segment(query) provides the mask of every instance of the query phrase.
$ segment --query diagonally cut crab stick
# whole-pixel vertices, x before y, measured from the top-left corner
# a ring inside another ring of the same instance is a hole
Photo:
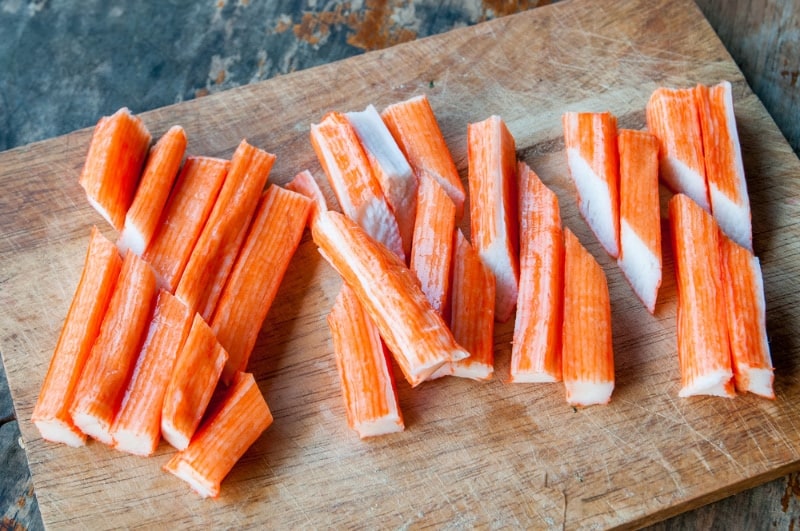
[[[75,447],[84,445],[86,437],[73,423],[69,410],[77,383],[98,333],[121,269],[122,260],[115,245],[103,236],[97,228],[93,226],[84,264],[83,271],[65,320],[31,419],[45,440],[62,443]]]
[[[287,189],[303,195],[312,200],[308,216],[308,225],[310,226],[316,220],[319,213],[328,210],[327,201],[316,180],[308,170],[303,170],[297,174],[286,186]]]

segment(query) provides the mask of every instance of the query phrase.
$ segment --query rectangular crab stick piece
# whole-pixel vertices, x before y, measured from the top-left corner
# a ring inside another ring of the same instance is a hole
[[[129,249],[141,256],[154,234],[161,218],[161,214],[180,168],[188,141],[184,129],[179,126],[173,126],[162,136],[151,150],[144,169],[132,203],[126,214],[123,228],[119,238],[118,245],[123,254]]]
[[[271,184],[261,198],[257,212],[229,278],[224,287],[210,326],[229,355],[221,379],[227,384],[237,371],[244,371],[261,328],[291,260],[301,240],[312,201],[305,196]]]
[[[86,159],[79,180],[87,195],[90,204],[118,231],[122,230],[127,211],[133,201],[152,137],[140,118],[131,114],[128,108],[122,108],[110,116],[102,117],[95,126]]]
[[[495,318],[500,322],[505,322],[512,316],[517,300],[519,276],[518,255],[519,251],[517,189],[517,169],[515,141],[502,119],[495,115],[483,121],[468,124],[467,136],[469,169],[468,174],[470,202],[471,239],[473,245],[496,278],[496,297]]]
[[[155,276],[150,266],[134,253],[128,252],[123,262],[121,270],[97,337],[78,383],[70,410],[75,425],[86,434],[106,444],[113,444],[111,428],[125,393],[144,339],[157,295]]]
[[[212,330],[199,314],[195,314],[187,337],[177,357],[173,371],[164,396],[161,414],[161,431],[164,439],[176,449],[183,450],[188,446],[207,408],[228,357],[227,353],[217,340]]]
[[[708,195],[708,187],[705,169],[702,135],[694,89],[677,89],[659,88],[653,92],[646,106],[647,129],[659,139],[660,176],[674,192],[686,194],[707,211],[711,211]]]
[[[750,205],[734,111],[731,85],[727,80],[711,87],[699,84],[695,89],[702,133],[704,159],[712,214],[724,233],[741,246],[752,251],[752,234]]]
[[[557,196],[543,184],[537,175],[527,164],[520,162],[518,167],[520,199],[520,281],[511,357],[510,376],[511,381],[520,383],[541,382],[556,382],[562,380],[561,352],[564,246],[560,209]]]
[[[384,109],[381,116],[412,168],[418,179],[425,175],[432,177],[444,188],[456,207],[456,219],[460,221],[463,215],[466,193],[457,169],[428,98],[424,94],[390,105]]]
[[[570,230],[566,228],[565,234],[563,323],[562,330],[562,373],[568,404],[575,406],[584,406],[609,403],[615,383],[611,322],[610,299],[605,275],[601,267]]]
[[[269,426],[274,419],[251,373],[238,373],[219,406],[210,415],[208,419],[200,428],[187,449],[174,455],[163,468],[185,481],[202,497],[215,497],[219,495],[221,483],[236,463]]]
[[[647,132],[622,129],[618,134],[620,177],[620,252],[617,262],[636,294],[651,314],[654,313],[658,290],[661,284],[662,274],[661,233],[658,180],[658,139]]]
[[[160,290],[153,316],[131,378],[112,428],[112,437],[116,449],[137,455],[148,456],[154,453],[161,437],[161,412],[166,388],[171,378],[177,356],[188,334],[192,321],[192,316],[187,307],[167,291]]]
[[[610,256],[617,258],[619,254],[619,172],[616,118],[609,112],[596,113],[566,112],[562,118],[569,171],[577,189],[579,210],[598,240]]]
[[[677,344],[682,386],[678,396],[710,395],[728,397],[734,396],[731,354],[726,316],[724,284],[722,274],[718,225],[709,214],[685,194],[677,194],[669,201],[669,213],[675,262],[677,286]]]
[[[327,201],[317,182],[309,170],[303,170],[297,174],[286,186],[287,189],[303,195],[312,201],[309,211],[308,218],[308,225],[311,226],[316,219],[320,212],[324,212],[328,210]]]
[[[32,415],[32,420],[45,440],[62,443],[75,447],[84,445],[86,437],[73,423],[69,410],[79,378],[97,336],[121,268],[122,260],[115,245],[103,236],[97,228],[93,226],[80,280],[74,295],[57,343],[43,384]]]
[[[222,290],[244,239],[275,160],[274,155],[249,144],[244,139],[234,152],[229,170],[210,215],[190,256],[175,292],[176,296],[192,310],[200,313],[206,321],[210,321]]]
[[[154,268],[160,287],[174,293],[181,275],[189,259],[190,254],[207,220],[229,168],[229,161],[215,158],[190,156],[186,160],[162,214],[160,223],[153,238],[146,248],[143,257]]]
[[[322,212],[312,226],[312,236],[322,255],[352,288],[365,310],[378,328],[379,332],[410,384],[415,387],[445,363],[465,358],[470,354],[455,342],[451,332],[439,313],[435,311],[423,293],[415,276],[397,256],[372,238],[354,222],[336,211]]]

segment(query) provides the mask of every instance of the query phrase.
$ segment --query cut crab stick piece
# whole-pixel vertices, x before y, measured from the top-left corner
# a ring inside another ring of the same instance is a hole
[[[539,178],[527,164],[520,162],[518,166],[520,201],[520,282],[512,345],[510,376],[511,381],[520,383],[539,382],[556,382],[562,380],[561,352],[564,246],[561,219],[558,198]]]
[[[331,334],[338,373],[349,427],[357,432],[360,438],[365,438],[403,431],[404,425],[390,364],[377,329],[350,288],[344,283],[327,319]]]
[[[622,129],[618,134],[620,177],[620,250],[618,264],[636,294],[643,302],[650,313],[654,313],[658,290],[661,284],[662,272],[661,232],[658,181],[658,139],[647,132]]]
[[[117,282],[99,332],[78,383],[70,410],[75,425],[86,434],[106,444],[113,444],[111,428],[124,395],[144,339],[157,294],[155,276],[150,266],[134,253],[127,252]]]
[[[423,94],[389,106],[382,111],[381,116],[419,180],[424,175],[434,178],[444,188],[456,207],[456,219],[460,220],[463,215],[466,193],[458,172],[431,105],[427,97]]]
[[[425,296],[415,276],[397,256],[372,238],[354,222],[337,212],[329,211],[321,214],[312,227],[312,236],[322,255],[352,288],[365,310],[378,328],[382,337],[410,384],[415,387],[445,363],[465,358],[469,355],[454,339],[447,325]]]
[[[222,290],[248,229],[276,157],[272,154],[255,147],[243,140],[234,152],[229,170],[210,215],[190,256],[174,294],[192,310],[199,312],[206,321],[210,321]]]
[[[619,171],[616,118],[609,112],[596,113],[566,112],[562,118],[569,171],[577,189],[579,210],[593,232],[608,254],[615,258],[619,256]]]
[[[750,205],[734,111],[731,84],[726,80],[714,86],[698,85],[695,89],[702,133],[704,160],[712,213],[723,232],[741,246],[752,251],[752,234]]]
[[[391,209],[353,127],[343,114],[332,112],[327,114],[319,124],[312,124],[310,132],[311,142],[321,165],[326,174],[344,214],[361,226],[368,234],[404,259],[403,243],[397,220]]]
[[[319,212],[323,212],[328,210],[327,201],[316,180],[308,170],[303,170],[296,175],[286,186],[287,189],[303,195],[311,200],[311,203],[308,215],[308,225],[310,226],[316,219]]]
[[[192,316],[187,307],[167,291],[160,290],[153,316],[131,378],[112,428],[112,437],[116,449],[137,455],[148,456],[154,453],[161,437],[161,413],[164,395],[172,375],[176,359],[189,332],[192,321]]]
[[[646,106],[647,129],[659,139],[660,176],[675,193],[685,193],[707,211],[711,211],[708,195],[708,189],[703,152],[702,134],[694,90],[690,89],[677,89],[659,88],[653,92]]]
[[[100,119],[94,129],[88,152],[79,180],[91,205],[118,231],[122,230],[127,212],[134,198],[152,137],[140,118],[131,114],[127,108],[121,108],[114,114]]]
[[[126,214],[123,228],[119,238],[118,245],[123,254],[129,249],[141,256],[158,227],[162,212],[181,166],[187,143],[185,131],[181,126],[172,126],[151,149],[132,203]]]
[[[511,317],[517,301],[519,277],[518,255],[519,251],[516,159],[515,140],[499,116],[492,116],[481,122],[469,124],[467,134],[468,150],[471,234],[472,244],[496,277],[496,295],[495,318],[500,322],[505,322]]]
[[[669,213],[676,270],[677,290],[677,344],[682,386],[678,396],[710,395],[728,397],[734,396],[731,354],[726,317],[724,286],[722,276],[718,225],[709,214],[685,194],[677,194],[669,201]]]
[[[272,423],[273,417],[252,375],[248,373],[238,373],[220,405],[203,425],[187,449],[174,455],[163,468],[185,481],[202,497],[215,497],[219,495],[221,482],[247,450]]]
[[[220,343],[229,355],[221,378],[226,384],[230,382],[236,371],[244,371],[261,328],[291,260],[301,240],[312,201],[305,196],[271,184],[262,197],[257,212],[241,250],[221,295],[211,323],[211,327]]]
[[[79,378],[97,336],[121,268],[122,260],[115,245],[103,236],[97,227],[93,227],[80,279],[65,320],[32,415],[32,420],[45,440],[62,443],[75,447],[84,445],[86,437],[73,423],[69,410]]]
[[[721,250],[723,277],[726,290],[727,318],[732,358],[732,365],[736,389],[741,392],[749,392],[774,400],[773,381],[773,368],[766,330],[765,306],[763,280],[759,260],[748,250],[723,235],[721,239]]]
[[[610,299],[605,275],[601,267],[570,230],[565,229],[563,326],[562,331],[562,373],[568,404],[575,406],[584,406],[609,403],[615,383],[611,321]]]
[[[227,353],[217,340],[212,330],[199,314],[195,313],[189,333],[178,355],[171,377],[164,396],[161,417],[161,431],[164,439],[176,449],[181,450],[187,448],[206,410],[228,357]]]
[[[160,287],[174,293],[192,251],[207,220],[229,168],[230,163],[225,160],[207,157],[188,157],[167,202],[155,235],[146,249],[143,257],[155,270]]]

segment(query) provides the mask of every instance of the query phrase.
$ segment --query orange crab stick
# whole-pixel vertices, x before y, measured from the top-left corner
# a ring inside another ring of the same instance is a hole
[[[303,170],[296,175],[286,186],[287,189],[303,195],[312,201],[309,211],[308,218],[308,225],[311,226],[316,219],[320,212],[328,211],[327,201],[316,180],[308,170]]]
[[[151,150],[132,203],[126,214],[123,228],[119,238],[118,245],[123,254],[129,249],[141,256],[157,229],[161,214],[180,168],[187,144],[185,130],[179,126],[172,126],[159,140]]]
[[[518,167],[520,198],[520,283],[512,346],[510,376],[511,382],[554,382],[562,380],[561,350],[564,246],[561,219],[558,198],[525,163],[520,162]]]
[[[211,323],[212,329],[229,356],[222,374],[223,381],[228,384],[236,371],[244,371],[261,327],[303,234],[312,201],[305,196],[271,184],[260,200],[259,207],[242,248],[221,295]]]
[[[620,250],[618,264],[636,294],[643,302],[650,313],[654,313],[657,296],[662,277],[661,231],[658,183],[658,139],[647,132],[623,129],[619,131],[618,138],[620,165]]]
[[[685,194],[677,194],[668,202],[676,269],[678,302],[677,311],[677,344],[682,386],[678,396],[709,395],[729,397],[734,396],[730,346],[726,319],[724,283],[722,277],[718,226],[711,216]]]
[[[199,430],[187,449],[174,455],[163,468],[185,481],[202,497],[215,497],[219,495],[221,482],[245,452],[272,423],[273,417],[252,375],[248,373],[238,373],[220,405],[214,411]]]
[[[152,137],[141,119],[131,114],[127,108],[122,108],[110,116],[101,118],[95,127],[84,166],[79,178],[79,182],[86,192],[89,202],[117,231],[122,230],[127,210],[133,201]]]
[[[117,282],[98,335],[80,378],[70,410],[75,425],[86,434],[106,444],[113,444],[111,428],[127,387],[143,342],[156,297],[156,279],[150,266],[134,253],[127,252]]]
[[[401,102],[394,103],[383,110],[381,116],[414,171],[418,179],[425,175],[432,177],[444,188],[456,207],[456,219],[460,220],[463,215],[466,193],[457,169],[429,101],[425,95],[420,95]]]
[[[93,226],[84,264],[83,271],[65,320],[31,419],[45,440],[62,443],[75,447],[84,445],[86,437],[73,423],[69,410],[77,383],[98,333],[120,271],[122,262],[116,246],[103,236],[97,228]]]
[[[603,270],[570,230],[566,228],[565,235],[563,324],[562,331],[562,373],[569,405],[584,406],[609,403],[615,383],[611,323],[610,301],[606,278]]]
[[[496,277],[496,299],[495,316],[498,321],[505,322],[512,316],[517,300],[519,276],[518,254],[519,250],[516,160],[515,141],[502,120],[495,115],[481,122],[469,124],[467,134],[469,168],[470,214],[472,244]]]
[[[579,210],[595,235],[608,254],[615,258],[619,256],[619,171],[616,118],[610,112],[590,113],[566,112],[562,118],[569,171],[577,189]]]

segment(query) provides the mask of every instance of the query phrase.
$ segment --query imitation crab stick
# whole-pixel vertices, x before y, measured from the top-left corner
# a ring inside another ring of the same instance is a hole
[[[131,114],[127,108],[121,108],[114,114],[100,119],[95,127],[84,166],[79,178],[79,182],[86,192],[89,202],[117,231],[122,230],[127,210],[133,201],[152,137],[140,118]]]
[[[617,263],[637,295],[643,302],[650,313],[654,313],[657,295],[662,279],[661,233],[658,182],[658,139],[647,132],[623,129],[618,132],[620,176],[620,251]]]
[[[462,219],[466,194],[457,169],[429,101],[425,95],[420,95],[401,102],[394,103],[383,110],[381,116],[414,171],[418,179],[425,175],[432,177],[444,188],[456,207],[456,220]]]
[[[410,384],[415,387],[446,362],[462,359],[470,355],[454,339],[451,332],[439,313],[435,311],[423,293],[415,276],[396,255],[374,240],[353,221],[334,211],[328,211],[320,214],[316,222],[312,224],[312,236],[322,255],[352,288],[365,310],[377,326],[381,335]]]
[[[225,160],[207,157],[188,157],[167,202],[155,235],[146,249],[143,258],[154,267],[160,286],[168,291],[174,292],[196,242],[210,213],[229,168],[230,163]]]
[[[272,154],[250,145],[244,139],[234,152],[229,170],[210,215],[190,256],[174,294],[192,310],[199,312],[205,320],[210,321],[227,277],[231,270],[252,218],[276,157]]]
[[[496,278],[496,297],[495,318],[501,322],[507,321],[513,313],[517,300],[519,276],[518,254],[519,250],[516,160],[515,141],[502,119],[495,115],[483,121],[468,124],[467,139],[468,149],[471,237],[473,245]]]
[[[404,426],[390,363],[376,328],[351,289],[344,283],[327,319],[331,332],[336,362],[349,426],[363,438],[402,431]]]
[[[611,323],[610,300],[605,274],[600,266],[569,229],[565,229],[564,288],[562,339],[562,373],[568,403],[575,406],[584,406],[609,403],[615,383]]]
[[[669,213],[677,283],[677,344],[682,386],[678,396],[685,397],[696,395],[734,396],[731,352],[726,317],[724,281],[722,275],[718,225],[709,214],[685,194],[677,194],[669,201]]]
[[[303,170],[297,174],[286,186],[287,189],[303,195],[310,199],[311,203],[308,215],[308,224],[309,226],[316,220],[319,213],[328,210],[326,199],[313,175],[307,170]]]
[[[115,245],[105,238],[97,228],[93,227],[84,262],[83,271],[65,320],[31,419],[45,440],[63,443],[75,447],[85,444],[86,436],[73,423],[69,410],[77,383],[98,333],[121,269],[122,260]]]
[[[229,383],[235,372],[245,370],[256,339],[290,262],[301,240],[312,201],[305,196],[271,184],[261,198],[257,212],[235,264],[221,295],[211,323],[212,329],[229,356],[222,374],[223,382]]]
[[[752,234],[750,206],[734,111],[731,86],[730,82],[724,81],[714,86],[698,85],[695,89],[702,133],[705,166],[712,213],[723,232],[740,245],[752,251]]]
[[[520,162],[518,168],[520,201],[520,281],[511,357],[510,378],[512,382],[554,382],[562,380],[561,352],[564,246],[562,227],[558,198],[525,163]]]
[[[111,428],[125,392],[143,342],[157,294],[155,276],[150,266],[134,253],[127,252],[119,276],[97,337],[79,380],[70,410],[75,425],[83,432],[106,444],[113,444]]]
[[[674,192],[686,194],[707,211],[711,211],[708,195],[708,190],[703,153],[702,135],[694,89],[677,89],[659,88],[653,92],[646,106],[647,129],[659,139],[660,176]]]
[[[167,291],[160,290],[152,319],[132,376],[111,430],[115,449],[138,455],[153,455],[161,436],[160,423],[164,394],[172,375],[176,359],[188,334],[192,321],[192,316],[187,307]]]
[[[172,126],[151,149],[132,203],[126,214],[123,228],[119,238],[118,244],[123,255],[128,249],[141,256],[157,229],[162,212],[182,163],[187,143],[185,131],[181,126]]]
[[[569,171],[577,189],[579,210],[595,235],[608,254],[615,258],[619,256],[619,171],[616,118],[610,113],[566,112],[562,118]]]

